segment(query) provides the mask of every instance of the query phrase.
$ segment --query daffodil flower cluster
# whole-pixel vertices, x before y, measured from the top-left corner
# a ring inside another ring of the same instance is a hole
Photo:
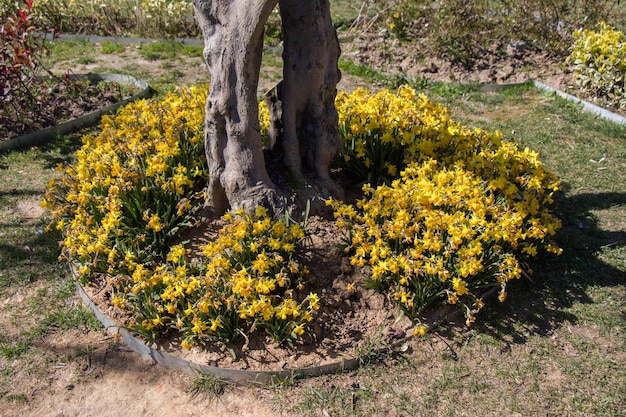
[[[521,276],[523,260],[536,255],[542,249],[556,253],[561,251],[549,241],[560,227],[560,222],[549,210],[553,192],[558,189],[559,181],[539,160],[536,153],[502,140],[500,135],[464,127],[450,120],[446,110],[430,103],[422,96],[417,97],[409,87],[404,87],[395,95],[386,90],[373,96],[362,90],[340,96],[340,119],[345,134],[347,158],[364,162],[359,169],[373,167],[370,141],[376,141],[394,147],[394,154],[403,156],[395,162],[394,169],[403,168],[398,178],[379,186],[364,185],[365,198],[354,206],[329,199],[328,204],[334,207],[338,226],[346,231],[346,250],[351,256],[351,263],[361,268],[367,276],[366,285],[390,293],[407,315],[417,320],[426,307],[442,300],[463,306],[469,326],[484,303],[475,293],[499,284],[501,302],[506,298],[506,282]],[[395,173],[388,170],[387,175],[393,177]]]
[[[103,116],[100,134],[84,136],[82,148],[77,152],[77,162],[65,168],[61,179],[51,181],[42,206],[50,209],[55,222],[53,226],[64,232],[63,256],[79,264],[81,274],[86,277],[93,272],[113,273],[130,272],[134,263],[145,263],[166,250],[168,238],[174,235],[180,227],[191,222],[193,208],[199,205],[194,200],[204,200],[200,191],[208,179],[203,140],[203,104],[206,99],[206,88],[193,87],[176,93],[168,93],[163,100],[141,100],[126,106],[115,116]]]
[[[292,341],[303,335],[315,312],[319,307],[319,298],[314,292],[305,296],[301,295],[308,270],[296,260],[295,252],[305,238],[305,230],[300,224],[291,222],[287,215],[284,219],[272,220],[265,208],[259,206],[253,215],[239,211],[234,214],[228,212],[224,217],[225,224],[215,241],[209,243],[202,249],[206,260],[202,267],[204,274],[200,284],[200,290],[187,297],[185,301],[191,310],[186,310],[177,316],[177,326],[188,327],[196,321],[220,320],[220,340],[232,340],[244,332],[251,333],[258,329],[264,331],[276,342]],[[201,342],[203,335],[197,328],[184,339],[185,343]]]
[[[339,160],[342,167],[348,170],[356,183],[376,185],[389,182],[398,177],[400,173],[409,163],[436,158],[445,163],[452,163],[457,160],[462,160],[482,150],[499,146],[501,135],[488,133],[479,129],[472,130],[451,120],[448,109],[430,101],[424,94],[417,94],[410,86],[401,86],[397,93],[385,89],[375,94],[361,88],[351,93],[341,92],[337,95],[336,103],[339,115],[339,127],[344,140],[344,146]]]
[[[403,17],[400,12],[395,12],[390,15],[387,19],[388,28],[391,33],[395,35],[399,39],[404,39],[406,36],[406,25]]]
[[[52,226],[64,232],[63,257],[75,263],[84,280],[89,280],[96,273],[106,273],[112,286],[112,304],[131,312],[134,318],[131,327],[152,341],[174,329],[181,336],[183,348],[213,340],[232,342],[240,336],[258,329],[267,332],[276,342],[293,341],[304,334],[320,301],[316,294],[303,295],[304,276],[309,272],[293,257],[305,234],[304,227],[292,221],[288,216],[281,220],[270,220],[266,209],[259,207],[254,216],[239,212],[224,216],[225,225],[216,240],[202,248],[204,259],[194,263],[188,261],[189,250],[182,245],[169,246],[182,227],[192,225],[194,207],[201,207],[205,197],[201,191],[207,180],[203,141],[204,109],[207,93],[206,87],[191,87],[165,95],[164,99],[142,100],[124,107],[117,115],[103,117],[100,134],[83,137],[83,146],[77,153],[77,162],[63,170],[63,176],[49,185],[43,205],[48,208],[55,219]]]
[[[151,340],[174,329],[180,335],[183,348],[214,341],[230,343],[257,330],[264,331],[276,342],[291,342],[301,337],[319,306],[319,298],[314,292],[303,296],[304,278],[309,271],[293,257],[305,235],[304,228],[287,217],[282,220],[272,220],[265,209],[259,206],[253,216],[240,211],[223,216],[225,224],[215,240],[202,247],[202,259],[193,265],[188,259],[190,250],[180,243],[172,247],[166,257],[166,262],[150,270],[139,264],[135,265],[131,278],[126,284],[125,293],[114,297],[114,304],[131,309],[137,319],[132,327]]]
[[[578,30],[574,32],[574,43],[571,49],[571,53],[566,61],[572,68],[573,76],[579,88],[584,91],[593,95],[598,98],[606,100],[612,105],[619,107],[626,107],[626,38],[623,32],[614,29],[602,21],[598,31],[586,30]]]
[[[108,275],[112,288],[112,303],[133,313],[133,327],[151,340],[175,331],[185,347],[216,340],[230,342],[257,330],[265,331],[277,342],[290,342],[303,335],[320,304],[318,295],[304,293],[304,277],[308,272],[294,256],[305,234],[304,227],[288,219],[272,220],[260,206],[254,214],[228,213],[218,237],[201,249],[202,257],[189,262],[190,250],[181,244],[171,246],[172,238],[193,221],[193,211],[205,198],[201,191],[207,180],[203,143],[205,87],[194,87],[167,94],[163,100],[142,100],[125,107],[115,116],[103,117],[100,134],[85,137],[75,164],[64,169],[62,178],[50,184],[43,205],[49,208],[55,220],[53,226],[64,232],[63,256],[75,263],[86,281],[99,272]],[[364,179],[375,177],[366,171],[376,165],[387,185],[363,187],[366,197],[355,206],[328,201],[335,208],[338,225],[346,229],[351,262],[369,275],[369,285],[390,293],[407,314],[417,319],[425,307],[441,300],[465,306],[469,325],[484,304],[475,291],[500,284],[502,302],[506,296],[506,282],[520,276],[523,261],[543,250],[560,251],[548,241],[560,226],[548,208],[559,181],[539,160],[536,153],[502,140],[500,135],[460,126],[449,119],[448,112],[405,86],[395,94],[383,90],[374,97],[364,90],[338,95],[337,104],[346,146],[343,157],[346,170],[357,160],[364,169]],[[393,152],[372,153],[374,139],[393,148]],[[267,115],[260,106],[261,126],[267,128]],[[416,334],[425,334],[425,326],[417,326]]]

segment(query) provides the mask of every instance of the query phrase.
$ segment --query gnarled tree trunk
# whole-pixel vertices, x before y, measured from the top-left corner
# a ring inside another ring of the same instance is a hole
[[[236,209],[241,207],[250,209],[258,204],[276,205],[277,189],[268,177],[264,162],[258,117],[257,91],[263,44],[263,27],[269,15],[276,4],[277,0],[194,0],[193,4],[204,38],[204,55],[210,75],[210,89],[206,105],[205,128],[205,145],[210,177],[207,192],[208,197],[206,205],[215,215],[221,215],[230,208]]]
[[[268,174],[259,129],[257,92],[263,45],[263,27],[278,0],[194,0],[193,4],[204,38],[204,55],[210,75],[210,90],[206,105],[205,132],[205,144],[210,176],[207,193],[206,207],[212,215],[220,215],[230,209],[244,208],[248,211],[261,204],[276,212],[284,209],[286,191],[278,188]],[[284,80],[271,94],[270,107],[273,123],[272,140],[291,176],[290,184],[298,184],[317,194],[341,196],[341,190],[329,176],[330,164],[341,148],[334,103],[337,83],[340,77],[337,62],[340,51],[336,33],[332,25],[328,0],[280,0],[284,39]]]
[[[338,40],[331,20],[329,0],[279,0],[283,31],[284,48],[283,57],[283,81],[266,95],[273,127],[270,131],[271,144],[281,145],[284,152],[284,162],[292,177],[298,183],[308,183],[307,177],[315,180],[320,192],[340,195],[341,191],[329,176],[330,165],[341,149],[341,141],[338,130],[338,118],[334,103],[336,95],[336,86],[340,79],[340,73],[337,64],[340,52]]]

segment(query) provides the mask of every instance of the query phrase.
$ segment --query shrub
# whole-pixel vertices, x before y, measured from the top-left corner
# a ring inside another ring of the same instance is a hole
[[[123,0],[105,0],[97,2],[86,2],[74,0],[69,0],[61,2],[53,0],[37,0],[33,10],[36,19],[41,25],[54,28],[60,32],[106,35],[115,36],[128,35],[160,37],[196,37],[199,33],[199,29],[193,17],[193,11],[190,0],[143,0],[139,2]]]
[[[611,12],[618,2],[614,0],[591,1],[587,0],[501,0],[497,1],[479,0],[469,2],[464,0],[441,0],[436,2],[427,0],[396,0],[392,1],[372,0],[365,3],[355,25],[367,29],[386,26],[390,34],[401,39],[423,39],[431,52],[450,61],[470,68],[479,60],[492,56],[504,55],[509,44],[522,41],[526,49],[564,56],[567,52],[572,30],[581,24],[592,25],[611,16]]]
[[[562,56],[566,54],[572,29],[579,26],[583,22],[588,25],[592,25],[610,16],[611,11],[617,2],[613,0],[588,1],[584,0],[519,0],[515,1],[503,0],[496,2],[483,0],[468,2],[457,0],[443,0],[440,7],[433,20],[433,36],[428,38],[432,48],[455,62],[467,65],[487,54],[501,54],[505,52],[506,46],[512,42],[523,41],[528,49]]]
[[[598,31],[586,30],[578,30],[574,32],[574,42],[571,53],[567,60],[572,68],[574,78],[580,90],[598,99],[606,101],[610,105],[620,107],[626,107],[626,38],[622,32],[615,30],[602,21]]]
[[[20,120],[25,125],[29,123],[28,114],[34,110],[38,103],[38,92],[39,84],[36,78],[41,69],[40,60],[48,51],[41,36],[34,34],[36,28],[33,23],[32,6],[32,0],[23,0],[24,8],[17,9],[6,20],[0,29],[0,124],[4,124],[10,121]]]
[[[367,92],[359,91],[339,98],[340,103],[370,103],[364,107],[340,105],[340,121],[354,120],[344,127],[348,163],[356,157],[358,169],[379,169],[379,164],[366,163],[371,148],[378,150],[372,161],[379,155],[394,154],[401,156],[400,177],[387,184],[376,187],[367,184],[362,188],[366,196],[354,206],[329,200],[335,211],[338,226],[346,232],[346,252],[350,254],[351,263],[361,268],[365,275],[365,285],[390,294],[409,317],[417,321],[426,307],[443,300],[463,306],[469,326],[483,305],[479,291],[499,284],[501,302],[506,296],[506,282],[521,275],[523,261],[538,254],[541,249],[560,253],[550,240],[560,226],[560,222],[549,210],[553,192],[558,188],[559,180],[542,165],[536,154],[528,149],[520,150],[515,144],[501,140],[500,135],[466,128],[451,121],[445,110],[439,111],[422,97],[410,104],[415,93],[406,86],[395,97],[386,91],[368,97]],[[349,163],[346,167],[348,177],[353,172]],[[368,145],[368,140],[376,141],[377,145]],[[391,105],[400,101],[402,106]]]

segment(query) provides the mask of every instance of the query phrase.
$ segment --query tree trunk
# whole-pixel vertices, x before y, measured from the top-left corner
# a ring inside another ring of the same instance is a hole
[[[268,174],[259,128],[257,92],[263,46],[263,27],[278,0],[193,0],[196,16],[204,37],[204,54],[210,77],[210,89],[206,105],[205,128],[205,147],[210,177],[207,192],[206,208],[211,215],[218,216],[230,209],[243,209],[250,211],[260,204],[275,212],[285,208],[285,192],[279,190]],[[285,37],[284,66],[284,80],[279,100],[282,113],[272,112],[273,121],[281,120],[285,130],[275,129],[273,141],[281,144],[284,151],[284,164],[295,179],[303,180],[303,160],[322,183],[322,189],[337,193],[341,191],[330,179],[329,168],[340,147],[334,101],[339,74],[337,67],[339,45],[330,17],[328,0],[290,0],[280,2]]]
[[[329,0],[279,0],[284,42],[283,61],[283,80],[265,96],[272,120],[270,134],[271,143],[282,148],[285,164],[295,184],[315,185],[314,193],[341,197],[343,193],[341,189],[330,177],[330,166],[342,147],[338,129],[338,115],[335,107],[336,87],[341,75],[337,65],[340,52],[339,42],[331,19]]]

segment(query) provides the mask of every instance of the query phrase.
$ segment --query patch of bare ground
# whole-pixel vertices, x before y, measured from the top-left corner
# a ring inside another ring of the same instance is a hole
[[[576,87],[572,72],[565,62],[564,56],[535,51],[524,46],[507,45],[504,54],[486,51],[484,56],[477,58],[467,65],[462,65],[437,56],[421,43],[425,40],[406,42],[389,35],[388,31],[383,30],[379,32],[366,32],[358,34],[343,44],[343,58],[348,59],[358,64],[369,66],[385,73],[405,76],[409,79],[423,79],[433,82],[442,82],[472,85],[495,84],[517,84],[535,80],[594,104],[604,107],[596,98],[589,96]],[[626,108],[614,108],[609,110],[626,117]]]
[[[16,204],[15,211],[23,220],[26,224],[33,224],[39,221],[44,214],[46,210],[41,207],[41,202],[37,199],[30,198],[28,199],[22,199],[18,200]]]
[[[383,31],[379,33],[362,33],[347,44],[343,56],[359,64],[367,65],[387,73],[402,74],[410,78],[424,78],[431,81],[450,82],[465,84],[504,84],[521,83],[531,80],[541,80],[557,88],[567,86],[571,81],[571,75],[562,64],[563,58],[544,53],[537,53],[525,48],[521,49],[508,48],[505,54],[486,53],[484,57],[478,58],[466,66],[438,57],[421,44],[420,41],[408,43],[395,38]]]
[[[245,389],[232,386],[217,398],[202,395],[194,396],[190,393],[191,378],[179,372],[156,365],[150,360],[143,359],[112,337],[96,332],[69,331],[56,333],[42,337],[33,345],[34,355],[27,355],[33,359],[28,363],[21,363],[22,368],[2,391],[18,392],[22,395],[3,399],[0,413],[3,417],[22,416],[44,417],[49,416],[111,417],[126,416],[199,416],[207,417],[230,416],[282,416],[280,412],[271,408],[264,399],[269,392],[249,387]]]

